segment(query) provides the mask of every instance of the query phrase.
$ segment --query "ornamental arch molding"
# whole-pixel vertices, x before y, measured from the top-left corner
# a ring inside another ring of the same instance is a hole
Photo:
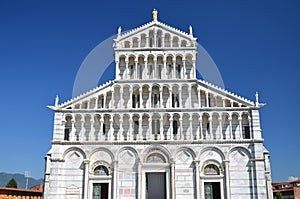
[[[158,153],[164,157],[167,163],[173,158],[170,152],[169,151],[169,150],[162,146],[158,145],[152,145],[154,146],[150,146],[145,149],[142,153],[142,159],[144,163],[148,160],[147,159],[151,154]]]
[[[230,159],[230,155],[235,151],[241,150],[241,151],[245,152],[245,153],[249,158],[250,160],[252,156],[251,153],[248,148],[247,148],[243,146],[234,146],[236,147],[232,147],[229,151],[227,155],[227,159],[229,160]]]
[[[177,154],[183,151],[186,151],[191,154],[193,159],[195,159],[197,156],[194,150],[186,146],[183,146],[178,148],[174,151],[173,156],[174,157],[176,157]]]
[[[137,151],[133,147],[125,146],[126,147],[122,147],[116,152],[115,161],[118,161],[119,159],[120,154],[124,151],[129,151],[133,153],[137,163],[140,159],[140,158]]]
[[[100,147],[95,149],[89,154],[89,158],[91,162],[101,161],[105,161],[109,163],[110,165],[114,159],[114,157],[113,153],[109,150],[103,147]]]
[[[63,154],[62,156],[62,160],[63,158],[65,161],[66,156],[68,153],[73,151],[76,152],[80,153],[85,160],[86,158],[87,157],[85,152],[80,148],[76,147],[71,147],[67,149],[66,149]]]
[[[220,155],[220,156],[223,161],[226,157],[222,150],[219,148],[215,146],[209,146],[211,147],[206,147],[201,150],[200,151],[198,155],[198,156],[197,160],[198,158],[201,162],[201,157],[204,153],[208,151],[215,152],[219,155]]]

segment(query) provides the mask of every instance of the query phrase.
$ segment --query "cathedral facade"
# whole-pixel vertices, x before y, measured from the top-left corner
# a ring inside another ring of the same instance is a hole
[[[116,72],[115,79],[64,103],[50,106],[54,113],[54,125],[52,146],[46,157],[44,199],[190,199],[261,199],[272,198],[271,180],[269,154],[263,144],[259,112],[260,105],[257,95],[255,102],[245,99],[196,77],[197,42],[190,27],[189,34],[157,21],[157,10],[153,10],[153,21],[123,34],[120,28],[114,42],[114,52]]]

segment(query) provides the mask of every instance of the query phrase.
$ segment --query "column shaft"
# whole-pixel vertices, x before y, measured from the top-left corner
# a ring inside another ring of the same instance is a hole
[[[198,100],[199,107],[201,107],[201,92],[199,91],[202,91],[198,88],[197,87]]]
[[[89,164],[89,160],[86,160],[86,158],[83,162],[85,167],[84,172],[84,198],[87,199],[88,197],[88,176]]]
[[[209,107],[209,98],[207,90],[205,93],[206,97],[206,107]]]
[[[242,119],[239,119],[239,127],[240,139],[243,139],[242,126]]]

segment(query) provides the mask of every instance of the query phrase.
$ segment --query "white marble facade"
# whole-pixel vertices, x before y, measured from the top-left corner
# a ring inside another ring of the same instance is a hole
[[[171,199],[236,199],[240,198],[259,199],[272,198],[269,154],[263,145],[260,125],[259,108],[263,105],[258,102],[258,95],[255,103],[196,78],[197,43],[191,28],[188,34],[157,21],[157,12],[153,10],[153,21],[123,34],[120,27],[114,43],[116,69],[115,80],[102,85],[67,102],[49,107],[55,111],[52,147],[46,157],[44,198],[53,199]]]

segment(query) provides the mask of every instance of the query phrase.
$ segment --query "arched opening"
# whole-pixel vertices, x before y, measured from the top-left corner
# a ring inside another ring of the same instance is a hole
[[[141,42],[140,47],[146,47],[146,34],[141,34]]]
[[[159,30],[157,32],[157,47],[162,47],[162,32],[163,31]]]
[[[153,115],[152,120],[152,135],[154,136],[154,140],[158,140],[158,136],[160,135],[160,126],[161,128],[160,120],[160,116],[158,115]]]
[[[134,37],[136,38],[133,38],[132,42],[132,46],[133,48],[137,48],[138,46],[138,38]]]
[[[186,40],[182,40],[181,43],[181,47],[186,47],[187,43]]]
[[[171,45],[170,40],[170,34],[166,33],[164,37],[164,47],[170,47],[170,43]]]
[[[245,139],[249,139],[251,138],[250,131],[250,126],[248,116],[245,112],[242,116],[242,128],[243,138]]]
[[[178,37],[173,37],[172,46],[173,47],[179,47],[179,41]]]
[[[159,87],[155,85],[155,86],[152,87],[152,101],[151,99],[152,103],[152,108],[156,108],[160,107],[160,94]]]
[[[129,65],[128,63],[129,71],[129,76],[127,76],[131,79],[134,79],[135,69],[135,58],[133,57],[129,57]]]
[[[125,41],[124,46],[126,48],[130,48],[130,42],[129,41]]]
[[[72,117],[70,116],[66,116],[65,120],[66,120],[65,124],[64,135],[64,139],[65,141],[69,141],[70,140],[70,136],[72,129]]]
[[[149,33],[149,47],[154,47],[154,34],[153,30],[150,30]]]

